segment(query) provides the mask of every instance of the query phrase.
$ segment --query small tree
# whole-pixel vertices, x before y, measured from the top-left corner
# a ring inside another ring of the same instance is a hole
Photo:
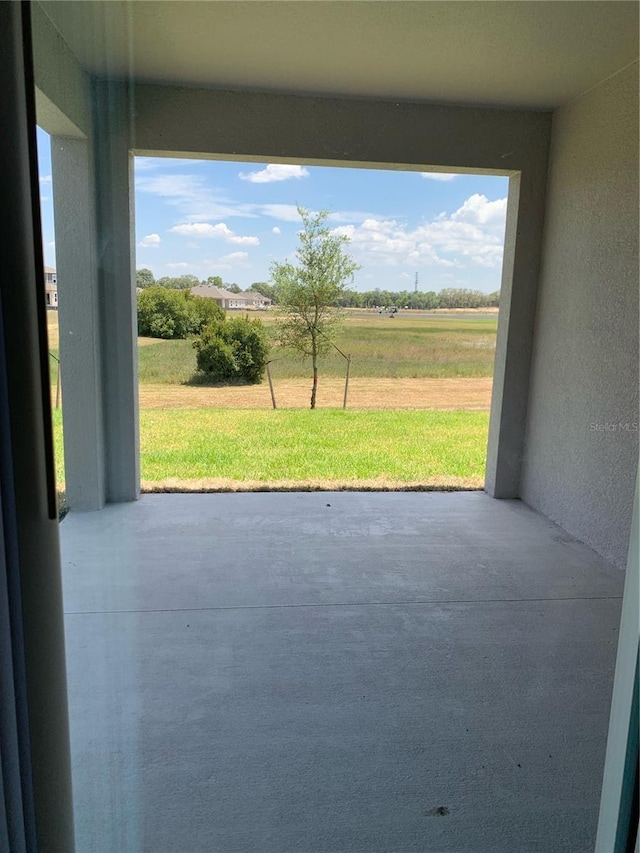
[[[152,271],[147,268],[141,268],[136,271],[136,287],[142,289],[153,286],[155,283],[155,278]]]
[[[299,235],[300,245],[296,253],[298,265],[274,262],[270,268],[280,314],[276,329],[277,338],[281,344],[292,348],[304,357],[310,357],[312,362],[312,384],[310,408],[315,410],[318,379],[318,358],[329,350],[337,333],[340,321],[340,315],[336,305],[347,284],[351,282],[358,266],[343,250],[349,240],[348,236],[332,232],[326,225],[328,210],[315,213],[298,206],[298,212],[302,220],[303,228]]]

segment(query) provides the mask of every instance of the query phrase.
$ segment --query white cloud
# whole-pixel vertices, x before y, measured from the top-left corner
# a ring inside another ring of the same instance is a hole
[[[193,222],[180,224],[172,227],[170,231],[181,235],[202,238],[220,238],[229,243],[240,245],[257,246],[260,242],[258,237],[252,236],[243,236],[235,235],[233,231],[224,223],[219,223],[215,225],[204,222]]]
[[[264,204],[260,205],[255,205],[254,209],[260,214],[274,218],[286,222],[294,222],[300,224],[301,220],[298,211],[297,206],[293,204]],[[360,223],[369,218],[374,218],[376,214],[360,211],[331,211],[328,216],[328,221],[338,223]]]
[[[300,216],[298,212],[297,205],[291,204],[283,204],[267,203],[269,204],[255,205],[255,210],[262,215],[269,216],[275,219],[286,222],[301,223]],[[376,214],[360,211],[331,211],[328,216],[328,221],[338,223],[360,223],[369,218],[374,218]]]
[[[259,238],[254,236],[240,236],[234,235],[228,238],[228,242],[240,245],[256,246],[260,244]]]
[[[489,201],[486,196],[479,194],[474,194],[466,200],[462,206],[453,214],[452,219],[456,221],[461,221],[482,224],[491,224],[496,223],[500,225],[504,225],[506,216],[507,198],[498,199],[493,201]]]
[[[222,220],[234,217],[257,218],[263,215],[280,221],[300,223],[300,218],[295,204],[259,203],[237,202],[228,197],[225,191],[209,186],[203,175],[181,173],[145,172],[136,177],[136,191],[157,196],[181,212],[183,221],[187,223],[206,223],[212,220]],[[357,211],[342,211],[330,213],[329,220],[338,223],[359,223],[373,214]]]
[[[272,229],[272,233],[276,234],[277,235],[281,234],[281,230],[278,226],[274,226]]]
[[[213,237],[220,237],[224,238],[228,235],[232,235],[232,232],[225,223],[220,223],[216,225],[202,222],[203,223],[190,223],[180,224],[172,227],[169,231],[186,236],[193,236],[210,238]]]
[[[187,269],[194,266],[186,262],[172,262],[165,265],[171,269]]]
[[[450,181],[454,180],[458,175],[453,173],[429,172],[422,172],[420,173],[423,178],[438,181]]]
[[[298,213],[297,206],[292,204],[263,204],[256,207],[262,214],[283,221],[300,223],[300,217]]]
[[[39,180],[40,184],[51,184],[52,182],[52,176],[53,175],[49,174],[48,175],[44,175],[39,177]]]
[[[257,171],[245,173],[239,173],[239,177],[243,180],[253,183],[266,183],[277,182],[292,179],[300,179],[309,176],[309,171],[305,168],[299,165],[279,164],[269,164],[264,169]]]
[[[160,236],[156,233],[145,235],[142,239],[138,244],[139,247],[144,248],[148,248],[153,247],[157,248],[161,242]]]
[[[359,225],[348,224],[334,229],[335,233],[346,234],[350,239],[349,250],[360,263],[387,266],[398,265],[448,267],[480,267],[499,268],[502,261],[504,230],[506,211],[506,199],[490,201],[483,195],[475,194],[466,200],[460,208],[450,215],[442,213],[432,220],[411,228],[395,219],[368,218]]]
[[[328,220],[329,222],[352,223],[360,223],[367,219],[376,218],[376,214],[370,212],[358,211],[334,211],[329,213]]]
[[[168,168],[172,169],[179,168],[197,166],[207,161],[194,159],[171,157],[140,157],[135,157],[135,170],[144,172],[155,171]]]
[[[152,194],[163,199],[169,204],[176,207],[183,215],[184,219],[189,222],[198,222],[235,216],[256,217],[255,205],[234,203],[220,190],[210,187],[202,175],[184,174],[151,173],[142,175],[136,179],[136,191]]]
[[[47,247],[53,249],[55,249],[55,241],[50,241],[52,242],[47,243]]]
[[[224,262],[236,263],[240,263],[245,262],[248,257],[248,253],[239,251],[238,252],[234,252],[221,257],[220,260]]]

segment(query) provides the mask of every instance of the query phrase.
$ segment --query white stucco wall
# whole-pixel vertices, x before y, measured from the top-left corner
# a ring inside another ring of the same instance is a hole
[[[547,202],[521,492],[521,498],[601,553],[623,567],[627,551],[638,456],[638,371],[639,305],[638,258],[638,67],[636,63],[559,110],[553,119]]]

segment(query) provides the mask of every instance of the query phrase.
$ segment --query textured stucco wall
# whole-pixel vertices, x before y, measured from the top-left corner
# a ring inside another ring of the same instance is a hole
[[[31,12],[37,122],[50,135],[84,137],[91,134],[90,76],[80,64],[38,3],[31,3]]]
[[[639,293],[638,270],[638,67],[636,63],[556,112],[553,123],[541,275],[539,290],[521,496],[524,500],[601,553],[623,567],[627,551],[638,456],[638,383]]]

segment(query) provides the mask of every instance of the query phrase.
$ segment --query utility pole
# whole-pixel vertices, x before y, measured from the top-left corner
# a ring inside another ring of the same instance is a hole
[[[417,293],[418,291],[418,272],[415,273],[414,292]]]

